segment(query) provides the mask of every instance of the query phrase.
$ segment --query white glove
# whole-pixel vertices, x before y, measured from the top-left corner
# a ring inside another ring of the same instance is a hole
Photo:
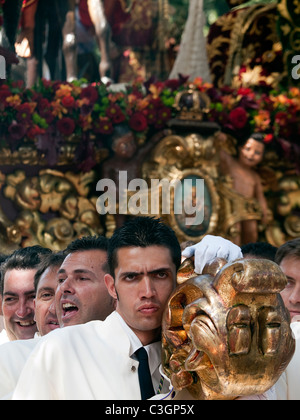
[[[198,274],[202,274],[203,269],[206,264],[212,260],[216,258],[225,258],[229,263],[243,257],[242,253],[241,248],[231,242],[230,241],[218,236],[206,235],[202,241],[195,245],[187,248],[181,253],[183,257],[190,258],[194,256],[195,272]]]

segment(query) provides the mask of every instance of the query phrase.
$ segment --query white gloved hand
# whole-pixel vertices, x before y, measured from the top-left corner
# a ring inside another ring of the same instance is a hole
[[[189,258],[194,256],[195,272],[198,274],[202,274],[203,269],[206,264],[212,260],[216,258],[225,258],[229,263],[243,257],[242,253],[241,248],[231,242],[230,241],[218,236],[206,235],[202,241],[195,245],[187,248],[182,252],[182,256]]]

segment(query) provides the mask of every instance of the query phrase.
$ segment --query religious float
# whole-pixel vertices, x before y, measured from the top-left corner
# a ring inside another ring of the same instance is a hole
[[[183,218],[175,212],[174,194],[170,191],[171,213],[164,215],[161,208],[153,215],[161,217],[173,227],[181,241],[198,241],[208,233],[222,236],[240,243],[242,223],[254,220],[257,227],[257,238],[278,246],[288,240],[299,236],[299,212],[300,207],[299,184],[299,120],[300,106],[296,64],[292,65],[291,60],[299,51],[297,36],[299,29],[299,9],[293,1],[284,0],[266,5],[242,6],[221,17],[211,28],[206,42],[210,75],[210,81],[182,75],[168,80],[157,81],[157,77],[166,75],[165,70],[148,79],[140,78],[151,76],[151,72],[136,72],[134,82],[123,85],[105,84],[101,82],[88,83],[81,79],[71,82],[40,79],[30,88],[20,81],[4,80],[0,86],[1,180],[1,245],[7,251],[27,245],[40,244],[55,249],[62,249],[73,239],[88,234],[103,234],[110,236],[118,224],[118,214],[99,214],[96,204],[101,192],[97,190],[97,183],[102,179],[105,161],[115,162],[115,169],[126,168],[126,160],[116,154],[112,139],[117,126],[125,125],[134,135],[134,146],[128,168],[138,161],[136,176],[150,183],[151,179],[186,180],[205,179],[204,219],[198,226],[185,225]],[[263,159],[255,169],[260,178],[267,204],[267,211],[264,215],[256,197],[245,197],[234,190],[232,177],[222,171],[222,155],[224,151],[238,161],[241,142],[254,133],[262,133],[265,152]],[[139,13],[144,13],[141,2],[136,0],[126,3],[117,29],[113,28],[113,40],[117,42],[116,32],[127,34],[128,44],[137,25],[130,26],[131,17],[135,23]],[[151,11],[157,16],[152,34],[158,34],[168,16],[167,3],[159,1]],[[3,7],[4,31],[8,10],[5,1]],[[220,51],[226,53],[226,59],[220,60]],[[257,46],[261,37],[269,41]],[[9,33],[1,39],[12,39],[13,34]],[[236,37],[242,27],[243,37]]]

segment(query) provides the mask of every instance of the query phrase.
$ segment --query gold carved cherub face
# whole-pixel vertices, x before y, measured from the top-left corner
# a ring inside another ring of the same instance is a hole
[[[180,390],[187,388],[195,399],[233,399],[239,396],[260,394],[265,392],[275,384],[293,356],[295,344],[290,327],[290,318],[279,293],[285,287],[286,277],[275,263],[265,260],[241,260],[227,265],[224,259],[222,264],[214,262],[205,275],[190,278],[187,282],[178,287],[171,297],[163,318],[163,364],[165,372],[170,378],[175,389]],[[219,272],[215,275],[214,270]]]

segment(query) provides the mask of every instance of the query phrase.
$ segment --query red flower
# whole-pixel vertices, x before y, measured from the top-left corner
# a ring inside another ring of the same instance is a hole
[[[250,88],[240,87],[238,90],[237,94],[243,96],[253,96],[254,98],[254,93]]]
[[[106,112],[107,118],[108,116],[112,120],[114,124],[118,124],[122,123],[125,119],[126,118],[122,111],[121,107],[120,106],[116,104],[112,104],[107,108]]]
[[[88,86],[84,88],[83,88],[81,93],[80,96],[81,99],[86,98],[88,99],[90,103],[94,104],[97,101],[98,97],[98,92],[96,88],[92,86]]]
[[[275,115],[275,121],[278,125],[283,126],[285,126],[288,122],[288,117],[287,113],[281,111],[279,112]]]
[[[107,118],[105,117],[106,118],[101,117],[94,125],[94,131],[95,133],[104,134],[109,135],[107,134],[112,134],[114,129],[112,122]]]
[[[140,112],[135,112],[131,117],[129,121],[129,127],[135,131],[140,132],[145,131],[148,125],[147,120],[144,115]]]
[[[118,112],[120,113],[117,113],[113,119],[113,123],[116,124],[120,124],[125,121],[126,118],[122,111]]]
[[[158,118],[164,121],[166,121],[170,119],[171,117],[171,112],[170,108],[164,107],[158,110]]]
[[[146,115],[148,122],[150,125],[154,124],[157,118],[157,112],[154,110],[148,110],[146,114]]]
[[[237,107],[237,108],[231,111],[229,117],[229,119],[233,126],[237,129],[241,129],[245,127],[248,121],[248,118],[247,113],[244,108],[240,107]]]
[[[48,100],[45,98],[40,98],[38,102],[38,109],[41,111],[45,111],[45,109],[49,109],[50,108],[50,104]]]
[[[40,111],[40,116],[45,119],[47,124],[51,124],[53,122],[54,118],[54,116],[51,111],[47,110],[43,110],[45,111]]]
[[[170,79],[165,82],[165,86],[173,91],[177,90],[180,86],[183,83],[179,80],[181,79]]]
[[[31,120],[31,114],[32,114],[30,105],[25,103],[26,104],[22,104],[18,107],[17,120],[21,123],[29,123]]]
[[[45,134],[45,129],[43,129],[36,125],[35,125],[29,129],[27,133],[27,137],[33,140],[35,139],[37,135]]]
[[[65,117],[63,118],[57,122],[57,128],[60,132],[62,134],[66,136],[70,136],[74,132],[75,128],[75,124],[74,120],[68,117]]]
[[[115,115],[121,111],[121,110],[120,106],[116,104],[113,104],[109,106],[106,111],[106,115],[110,118],[114,118]]]
[[[274,138],[274,135],[273,134],[269,134],[267,135],[266,135],[264,139],[264,143],[268,144],[272,142]]]
[[[73,108],[75,104],[75,98],[74,100],[73,96],[69,95],[64,97],[63,98],[61,101],[62,105],[66,108]]]
[[[6,102],[6,98],[12,95],[11,90],[10,92],[9,88],[5,89],[7,88],[4,89],[4,85],[3,85],[0,90],[0,104],[5,104]]]

